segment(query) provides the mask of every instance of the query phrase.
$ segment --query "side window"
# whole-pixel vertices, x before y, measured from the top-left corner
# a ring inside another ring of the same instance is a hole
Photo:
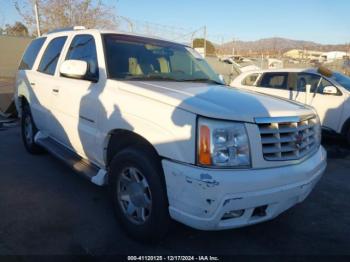
[[[254,86],[255,83],[259,76],[259,74],[258,73],[254,73],[252,74],[251,74],[247,76],[242,80],[241,84],[247,86]]]
[[[268,88],[281,89],[287,89],[288,73],[265,73],[262,78],[259,86]]]
[[[38,71],[46,74],[53,75],[56,69],[57,63],[61,53],[62,49],[67,38],[66,36],[62,37],[58,37],[53,39],[48,45],[42,58],[39,66]]]
[[[306,85],[311,85],[310,93],[311,92],[315,92],[320,81],[320,79],[321,77],[317,75],[308,73],[298,73],[297,78],[297,91],[304,92],[306,91]]]
[[[88,64],[88,68],[89,72],[88,73],[90,78],[98,79],[98,65],[96,47],[94,37],[91,35],[77,35],[73,39],[68,51],[66,58],[66,60],[72,59],[86,61]]]
[[[19,67],[19,70],[31,70],[38,54],[40,50],[46,39],[47,38],[38,38],[34,40],[33,40],[27,48],[24,54]]]

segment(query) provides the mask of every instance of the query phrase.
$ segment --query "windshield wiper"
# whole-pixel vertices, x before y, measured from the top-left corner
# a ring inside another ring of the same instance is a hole
[[[194,82],[211,83],[219,85],[225,85],[224,83],[211,79],[207,78],[203,78],[185,79],[177,79],[166,76],[158,75],[142,75],[140,76],[128,76],[124,79],[127,80],[133,80],[148,81],[152,80],[165,81],[185,82]]]
[[[198,82],[209,83],[213,83],[219,85],[226,85],[223,83],[212,79],[204,78],[198,78],[194,79],[184,79],[180,81],[189,82]]]
[[[127,80],[154,80],[171,81],[179,81],[177,80],[176,79],[164,76],[157,76],[153,75],[151,76],[129,76],[124,79]]]

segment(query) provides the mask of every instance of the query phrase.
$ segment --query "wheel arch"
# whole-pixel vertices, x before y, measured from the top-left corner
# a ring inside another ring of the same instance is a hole
[[[341,130],[341,134],[345,136],[350,128],[350,116],[344,123]]]
[[[128,147],[138,145],[144,146],[150,150],[157,157],[158,157],[160,161],[161,157],[156,149],[147,139],[140,135],[132,131],[124,129],[112,129],[108,134],[105,144],[104,160],[107,168],[115,155],[122,150]]]

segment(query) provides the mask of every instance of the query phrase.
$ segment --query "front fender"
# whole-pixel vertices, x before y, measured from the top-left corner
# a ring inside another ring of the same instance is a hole
[[[135,133],[147,140],[155,149],[160,156],[174,160],[191,164],[195,164],[195,151],[196,115],[192,113],[173,106],[169,105],[140,96],[131,95],[126,93],[119,92],[114,98],[118,97],[118,99],[111,99],[111,96],[107,97],[100,97],[101,100],[108,100],[103,102],[104,106],[101,117],[99,117],[99,123],[101,132],[98,138],[99,143],[98,148],[102,149],[106,147],[106,141],[111,130],[118,129],[124,129]],[[103,156],[103,151],[99,153]]]

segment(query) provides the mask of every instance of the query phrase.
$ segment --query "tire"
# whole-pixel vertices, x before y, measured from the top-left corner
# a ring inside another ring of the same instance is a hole
[[[36,144],[34,139],[36,134],[38,131],[33,120],[29,105],[25,103],[22,108],[21,125],[21,134],[24,145],[27,151],[32,154],[40,154],[44,152],[43,148]]]
[[[109,172],[109,184],[114,210],[118,221],[124,230],[135,239],[144,242],[157,242],[165,236],[168,230],[170,223],[170,219],[168,209],[168,203],[163,172],[158,158],[153,151],[141,146],[135,146],[123,150],[112,159]]]
[[[349,127],[345,135],[346,140],[348,144],[349,147],[350,145],[350,127]]]

